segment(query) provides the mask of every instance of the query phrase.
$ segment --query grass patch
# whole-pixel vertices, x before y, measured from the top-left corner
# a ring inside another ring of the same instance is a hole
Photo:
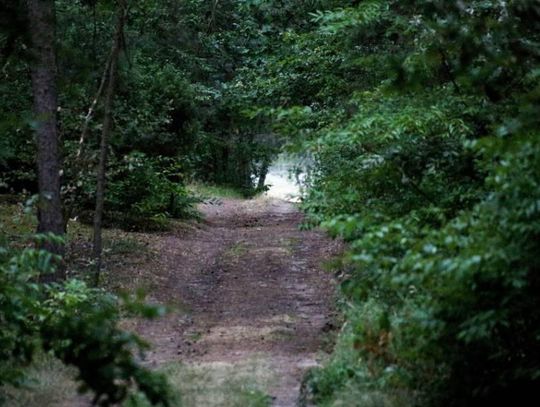
[[[63,365],[60,361],[49,355],[43,355],[26,370],[27,377],[22,387],[17,388],[10,386],[6,386],[0,387],[0,405],[4,405],[12,407],[34,407],[51,406],[49,407],[75,405],[77,399],[82,398],[77,391],[77,385],[74,379],[76,374],[75,369]]]
[[[279,240],[281,247],[287,251],[290,255],[294,254],[296,248],[298,248],[301,243],[301,239],[297,237],[292,237],[288,238],[282,238]]]
[[[103,229],[103,254],[106,267],[103,273],[103,281],[107,287],[114,290],[121,289],[125,286],[131,287],[133,279],[131,273],[135,268],[149,260],[153,254],[150,248],[151,235],[142,233],[127,232],[117,229]],[[14,203],[0,199],[0,246],[8,248],[9,253],[5,256],[9,256],[12,251],[16,251],[32,245],[33,237],[37,227],[37,219],[33,210],[27,211],[23,203]],[[93,231],[91,226],[75,220],[69,220],[67,227],[65,260],[70,277],[74,277],[85,280],[94,274],[94,263],[92,253],[92,239]]]
[[[173,387],[177,389],[181,395],[182,407],[197,407],[201,406],[210,407],[268,407],[271,403],[271,397],[267,395],[266,391],[273,382],[269,367],[257,360],[245,361],[247,362],[231,363],[219,362],[196,365],[174,364],[167,367],[165,371]]]
[[[223,257],[229,258],[233,260],[239,260],[237,259],[246,253],[247,253],[248,249],[245,242],[243,241],[239,241],[234,244],[229,248],[227,250],[224,254]]]
[[[5,244],[9,243],[17,245],[26,242],[29,236],[36,230],[37,224],[36,216],[32,213],[27,213],[23,204],[5,203],[0,203],[0,244]]]
[[[188,191],[207,200],[223,198],[228,198],[243,199],[244,197],[241,191],[231,187],[227,186],[194,183],[187,186]]]
[[[182,407],[270,407],[272,399],[265,391],[273,382],[268,366],[256,360],[236,364],[220,363],[211,363],[194,366],[182,364],[172,364],[165,368],[164,372],[168,377],[172,388],[176,390]],[[91,396],[78,394],[77,387],[75,380],[76,372],[73,368],[67,367],[51,356],[45,355],[27,369],[28,377],[23,387],[18,388],[7,386],[0,387],[0,404],[12,407],[64,407],[76,405],[89,405]],[[125,403],[124,406],[150,407],[150,405],[141,397]]]
[[[186,334],[186,338],[191,341],[194,342],[196,342],[202,339],[203,335],[201,332],[191,332]]]
[[[126,236],[122,238],[116,238],[109,236],[105,241],[104,252],[111,256],[122,256],[127,255],[131,256],[143,254],[149,252],[148,246],[144,243],[132,237]]]

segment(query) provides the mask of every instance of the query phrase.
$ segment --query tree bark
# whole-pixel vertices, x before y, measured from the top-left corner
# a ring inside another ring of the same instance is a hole
[[[125,0],[118,0],[118,15],[117,24],[110,57],[110,62],[107,87],[104,102],[104,115],[101,140],[100,143],[100,154],[97,174],[96,203],[94,218],[93,252],[95,264],[94,283],[95,287],[99,285],[102,263],[102,224],[104,208],[106,177],[107,158],[109,145],[109,139],[112,126],[112,113],[115,90],[118,62],[121,50],[124,26],[127,14],[127,6]]]
[[[268,159],[264,158],[261,167],[259,175],[258,183],[257,188],[258,191],[263,191],[265,186],[266,178],[268,171],[269,167],[269,163]]]
[[[56,75],[55,34],[55,9],[54,0],[27,0],[28,18],[33,58],[31,72],[34,106],[39,192],[38,217],[38,233],[51,233],[64,236],[64,226],[60,192],[61,178],[60,171],[61,167],[57,129],[57,98]],[[55,273],[48,275],[42,276],[42,280],[47,282],[60,280],[65,278],[65,269],[60,263]],[[64,252],[64,244],[48,242],[44,244],[45,249],[62,256]]]

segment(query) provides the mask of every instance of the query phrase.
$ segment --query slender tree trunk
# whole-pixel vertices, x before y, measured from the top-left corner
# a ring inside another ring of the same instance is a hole
[[[107,61],[101,78],[99,87],[97,92],[91,104],[84,121],[82,130],[76,155],[76,160],[80,159],[83,149],[84,143],[88,135],[89,131],[89,124],[92,119],[100,98],[102,94],[107,81],[110,74],[111,60],[112,55],[110,55]]]
[[[54,0],[27,0],[28,17],[29,27],[32,43],[32,53],[33,57],[31,73],[34,102],[35,126],[37,149],[38,183],[39,183],[38,228],[39,233],[52,233],[62,236],[64,232],[64,226],[60,192],[60,173],[61,165],[59,151],[57,129],[57,107],[55,36],[55,9]],[[63,265],[59,265],[55,274],[42,276],[42,281],[56,281],[65,278],[65,271]],[[64,245],[50,242],[45,244],[44,248],[56,254],[64,255]]]
[[[260,191],[264,190],[266,179],[266,177],[268,173],[269,165],[269,161],[265,158],[264,158],[262,163],[258,181],[257,190]]]
[[[118,0],[118,20],[111,53],[107,87],[104,102],[104,115],[101,140],[100,145],[100,152],[97,176],[96,199],[96,205],[94,217],[94,228],[93,251],[95,264],[94,285],[98,287],[102,265],[102,224],[104,208],[107,158],[109,143],[109,138],[112,126],[112,113],[115,90],[118,62],[121,50],[124,26],[127,12],[127,8],[125,0]]]

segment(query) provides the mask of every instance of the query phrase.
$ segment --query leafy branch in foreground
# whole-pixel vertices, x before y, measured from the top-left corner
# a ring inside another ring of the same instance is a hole
[[[93,404],[101,406],[110,406],[136,396],[139,391],[152,405],[171,406],[172,396],[165,377],[142,367],[136,359],[135,352],[141,352],[148,346],[134,334],[121,330],[118,324],[122,309],[139,312],[148,317],[158,316],[164,311],[160,308],[151,307],[127,299],[121,303],[118,298],[101,290],[88,288],[82,281],[70,280],[62,284],[37,284],[38,276],[53,270],[58,261],[55,255],[40,249],[26,249],[15,255],[9,255],[6,249],[0,249],[0,319],[2,326],[0,333],[0,385],[21,386],[24,382],[24,368],[35,359],[40,352],[49,352],[66,364],[78,368],[77,380],[81,382],[81,390],[94,392]]]

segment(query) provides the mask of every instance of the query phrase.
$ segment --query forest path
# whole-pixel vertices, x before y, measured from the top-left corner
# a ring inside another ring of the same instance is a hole
[[[152,273],[152,301],[179,304],[181,309],[159,320],[135,322],[135,330],[153,345],[145,360],[148,364],[164,369],[181,392],[185,406],[267,406],[270,397],[270,406],[295,406],[298,400],[301,379],[306,369],[318,363],[325,331],[332,327],[332,301],[334,286],[332,276],[321,268],[323,263],[340,249],[320,231],[302,231],[297,228],[303,217],[293,204],[278,199],[260,198],[252,200],[223,199],[218,205],[201,205],[205,220],[190,230],[179,229],[166,234],[152,245],[159,258],[150,271],[138,270],[138,273]]]

